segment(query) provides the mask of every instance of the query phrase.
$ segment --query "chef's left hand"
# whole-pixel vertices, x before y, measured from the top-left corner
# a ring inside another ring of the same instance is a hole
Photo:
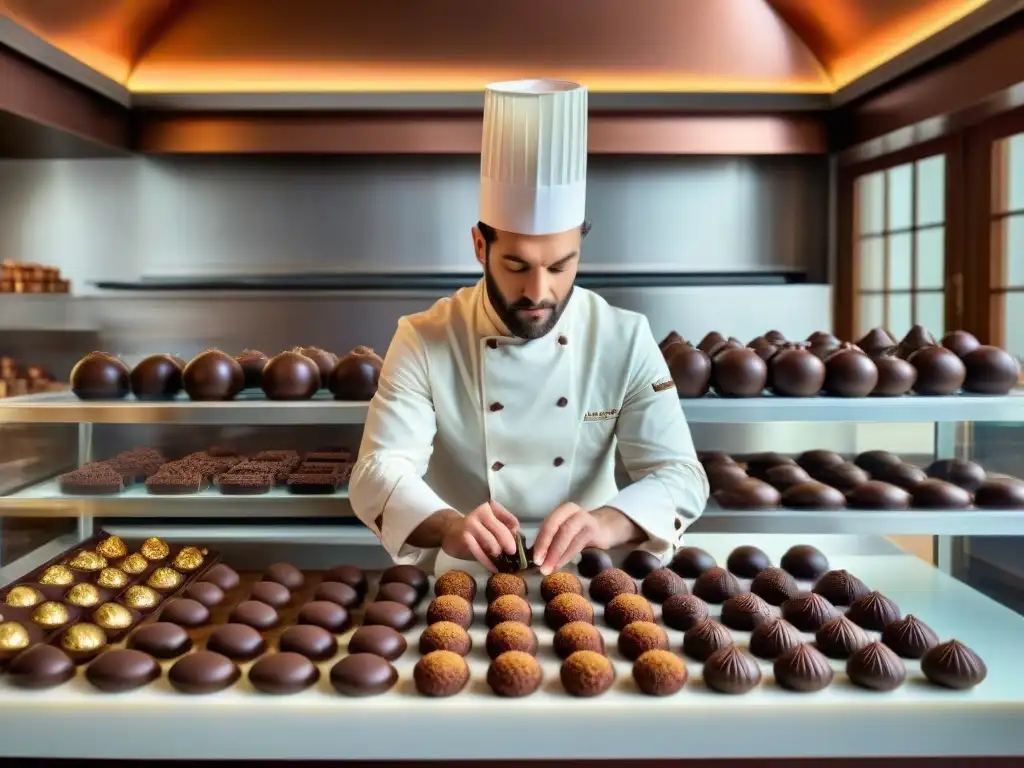
[[[604,528],[596,515],[582,509],[579,505],[569,502],[558,507],[545,519],[540,528],[534,544],[533,557],[542,574],[546,575],[562,567],[585,548],[592,547],[603,549],[610,548]]]

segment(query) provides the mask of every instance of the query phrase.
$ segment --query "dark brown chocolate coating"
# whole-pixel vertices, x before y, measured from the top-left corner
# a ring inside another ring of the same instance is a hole
[[[287,351],[274,356],[266,365],[261,375],[261,388],[268,399],[285,401],[306,400],[312,397],[320,387],[320,376],[316,363],[308,357],[297,352]]]
[[[294,351],[299,353],[310,359],[316,364],[319,375],[321,388],[326,388],[330,376],[338,361],[337,355],[317,347],[308,346],[295,349]]]
[[[976,491],[974,497],[974,502],[977,507],[984,509],[1024,509],[1024,482],[1014,478],[993,478],[983,483]]]
[[[185,590],[185,596],[195,600],[208,607],[213,607],[222,603],[225,597],[224,591],[219,587],[211,582],[205,581],[190,583]]]
[[[855,652],[870,643],[871,639],[865,631],[843,614],[824,623],[815,633],[816,646],[822,653],[831,658],[840,659],[847,659]]]
[[[372,399],[376,392],[383,361],[372,349],[360,346],[339,359],[330,376],[328,385],[337,400],[364,401]]]
[[[897,486],[880,481],[872,480],[853,489],[847,495],[847,506],[852,509],[879,510],[900,510],[909,508],[912,498],[909,492]]]
[[[919,396],[943,396],[953,394],[964,384],[967,372],[964,362],[952,352],[938,346],[927,346],[914,352],[908,359],[917,371],[917,379],[913,389]]]
[[[680,398],[694,398],[701,397],[709,392],[712,370],[712,363],[708,354],[701,350],[684,344],[677,343],[671,347],[665,357],[672,378]]]
[[[271,581],[262,581],[254,584],[250,593],[249,599],[259,601],[278,609],[286,606],[291,602],[292,596],[290,590],[282,584]]]
[[[662,609],[662,620],[665,625],[675,630],[686,631],[690,629],[702,620],[708,618],[709,612],[707,604],[699,598],[691,595],[677,595],[666,600]]]
[[[162,609],[159,617],[160,621],[175,624],[184,627],[199,627],[210,620],[210,610],[203,604],[196,600],[188,598],[176,598],[167,602]]]
[[[317,585],[313,597],[316,600],[325,600],[333,602],[346,608],[352,608],[358,605],[362,601],[357,590],[347,584],[336,582],[325,581]]]
[[[600,550],[588,548],[583,550],[577,567],[578,573],[585,578],[592,578],[601,572],[610,568],[615,567],[611,558],[606,552]]]
[[[927,479],[925,472],[920,468],[911,464],[902,463],[880,467],[877,471],[871,473],[874,479],[883,481],[911,491],[918,485]]]
[[[238,604],[230,613],[229,622],[244,624],[259,630],[265,630],[276,626],[279,620],[278,612],[271,606],[255,600],[247,600]]]
[[[248,389],[261,388],[262,373],[270,359],[263,353],[256,350],[252,350],[246,349],[235,358],[243,370],[244,388]]]
[[[368,653],[356,653],[344,657],[331,668],[330,681],[335,690],[344,695],[352,697],[361,697],[381,694],[391,689],[398,681],[398,671],[384,658]]]
[[[878,327],[868,332],[867,334],[856,342],[856,346],[863,350],[867,355],[875,356],[887,350],[894,349],[898,343],[889,333],[882,328]]]
[[[234,660],[247,661],[263,653],[266,648],[266,643],[261,633],[253,627],[244,624],[228,623],[215,628],[207,640],[206,646],[208,650],[216,652]]]
[[[685,339],[676,331],[672,329],[659,343],[659,348],[663,353],[670,345],[677,343],[686,343]]]
[[[612,568],[603,571],[591,580],[589,588],[590,598],[596,602],[606,604],[619,594],[634,594],[638,592],[636,583],[632,577],[621,569]]]
[[[977,349],[981,346],[979,341],[974,335],[962,330],[956,330],[948,333],[941,339],[941,345],[953,352],[962,358],[969,353]]]
[[[55,645],[40,644],[29,648],[15,656],[8,666],[6,678],[14,686],[25,689],[43,689],[55,687],[72,679],[76,672],[76,665],[67,654]]]
[[[324,661],[331,658],[336,654],[338,647],[337,641],[332,633],[321,627],[308,624],[299,624],[287,628],[280,637],[278,645],[280,651],[300,654],[313,661]],[[354,653],[352,646],[350,641],[348,653]]]
[[[823,624],[839,615],[837,611],[831,603],[823,597],[817,594],[813,593],[789,600],[782,604],[781,609],[783,618],[789,622],[801,632],[816,632]]]
[[[776,660],[773,666],[774,675],[777,683],[784,688],[797,692],[816,692],[824,689],[833,681],[834,673],[828,659],[810,644],[801,644],[785,653]]]
[[[987,676],[987,668],[983,660],[971,649],[959,641],[954,639],[937,645],[926,652],[921,660],[921,670],[930,683],[957,690],[965,690],[974,687],[984,681]]]
[[[1017,360],[1005,351],[993,346],[982,346],[961,357],[966,370],[966,377],[963,383],[964,392],[991,395],[1004,395],[1010,392],[1018,383],[1020,376],[1020,366]]]
[[[70,383],[72,391],[80,400],[122,399],[130,392],[130,371],[123,361],[109,353],[99,352],[91,352],[76,363],[70,374]]]
[[[735,577],[724,568],[716,566],[707,570],[696,579],[693,586],[693,594],[708,603],[715,604],[724,603],[728,598],[743,594],[744,590]]]
[[[937,343],[933,335],[921,324],[914,324],[906,335],[899,343],[897,349],[897,355],[902,358],[907,359],[914,353],[922,349],[936,346]]]
[[[969,492],[951,483],[936,479],[928,479],[915,486],[912,491],[912,507],[920,509],[965,509],[971,505],[973,496]]]
[[[811,481],[813,477],[804,469],[795,465],[780,465],[768,469],[765,473],[765,480],[778,491],[783,492],[792,486]]]
[[[773,509],[779,506],[781,499],[780,492],[766,482],[754,478],[750,478],[729,488],[715,492],[713,498],[717,505],[723,509],[739,509],[748,510]]]
[[[664,567],[651,572],[643,581],[641,585],[641,593],[652,602],[663,603],[672,596],[682,594],[688,594],[689,590],[684,579],[668,567]]]
[[[365,626],[377,625],[386,626],[401,632],[411,628],[415,623],[415,615],[411,607],[392,601],[379,601],[369,604],[366,608],[363,622]]]
[[[760,667],[755,660],[734,645],[730,645],[711,654],[705,662],[702,672],[703,680],[708,687],[720,693],[735,695],[744,694],[758,686],[762,677]]]
[[[880,632],[889,624],[900,619],[901,615],[900,609],[895,602],[879,592],[873,591],[853,602],[845,614],[847,618],[862,628]]]
[[[768,603],[756,595],[750,593],[730,598],[723,604],[721,614],[721,622],[727,627],[740,631],[751,631],[756,627],[774,617]]]
[[[743,348],[730,348],[713,357],[712,378],[712,386],[719,395],[727,397],[756,397],[762,394],[767,383],[768,369],[766,364],[757,353],[752,350]]]
[[[701,341],[697,344],[697,348],[709,354],[714,348],[727,341],[726,337],[716,331],[711,331],[701,339]]]
[[[898,357],[891,355],[873,357],[877,372],[877,383],[870,395],[878,397],[897,397],[907,394],[914,386],[917,380],[917,370],[908,362]]]
[[[108,693],[118,693],[140,688],[156,680],[161,674],[161,668],[152,656],[139,650],[125,649],[111,649],[104,652],[87,667],[85,677],[95,688]]]
[[[275,695],[287,695],[297,693],[309,687],[319,680],[320,671],[307,657],[301,654],[286,651],[264,656],[256,661],[249,670],[248,679],[254,688],[263,693]]]
[[[182,370],[174,360],[165,354],[156,354],[145,358],[135,365],[130,374],[130,383],[131,391],[138,400],[154,400],[173,399],[182,388]]]
[[[668,566],[673,571],[684,578],[697,578],[705,571],[717,565],[714,557],[701,548],[690,546],[684,546],[676,551]]]
[[[759,658],[772,660],[777,658],[803,642],[799,631],[788,622],[780,618],[775,618],[762,622],[753,629],[749,642],[749,649],[751,653]]]
[[[217,564],[204,574],[203,579],[216,585],[226,592],[230,591],[239,585],[240,579],[238,573],[225,564]]]
[[[795,460],[798,466],[812,474],[830,466],[843,463],[845,460],[842,455],[831,450],[815,449],[802,452]]]
[[[705,472],[708,478],[710,490],[713,492],[730,488],[744,481],[749,477],[743,468],[735,464],[712,464],[710,465],[705,465]]]
[[[939,637],[932,628],[911,614],[889,623],[882,632],[882,641],[900,656],[904,658],[919,659],[929,650],[939,644]]]
[[[825,359],[826,376],[823,387],[828,394],[841,397],[866,397],[874,391],[878,383],[879,375],[876,363],[867,355],[857,348],[841,348],[831,352]]]
[[[683,642],[683,650],[686,655],[699,661],[705,661],[712,653],[733,643],[733,638],[729,630],[722,624],[712,619],[703,619],[685,632]]]
[[[845,462],[818,470],[815,475],[815,479],[820,482],[833,487],[845,494],[851,491],[870,480],[869,473],[852,463]]]
[[[972,493],[978,489],[986,479],[986,474],[983,468],[975,462],[956,459],[942,459],[934,462],[925,469],[926,474],[930,477],[950,482]]]
[[[350,565],[339,565],[334,567],[325,574],[324,581],[340,582],[348,585],[355,589],[359,593],[361,598],[364,597],[368,589],[368,583],[364,572],[360,568]]]
[[[395,565],[386,569],[381,575],[380,584],[396,582],[407,584],[415,588],[421,596],[426,595],[429,589],[429,581],[425,572],[417,566],[411,565]]]
[[[829,562],[826,556],[814,546],[803,544],[798,544],[791,547],[785,552],[780,562],[781,568],[797,579],[809,580],[818,578],[828,570]]]
[[[317,626],[335,634],[339,634],[347,630],[352,623],[349,613],[344,607],[329,601],[314,600],[302,606],[297,617],[297,623]]]
[[[829,332],[821,331],[815,331],[807,337],[806,342],[812,346],[817,345],[819,346],[830,345],[834,346],[839,345],[840,341],[835,335]]]
[[[763,550],[751,545],[742,545],[733,549],[728,556],[726,565],[728,570],[737,576],[744,578],[753,578],[759,573],[772,565],[770,558]]]
[[[770,605],[779,606],[787,600],[792,599],[799,596],[799,587],[791,575],[781,568],[769,567],[757,574],[751,583],[751,592],[761,598]]]
[[[300,589],[305,582],[302,572],[296,567],[288,563],[274,563],[269,566],[263,576],[263,580],[277,583],[282,585],[291,590]]]
[[[706,468],[711,465],[725,464],[726,465],[735,465],[736,461],[727,452],[721,451],[697,451],[698,459]]]
[[[128,648],[138,650],[159,659],[168,659],[177,657],[191,649],[193,644],[191,638],[184,628],[178,625],[167,622],[157,622],[139,627],[130,637],[127,644]]]
[[[897,654],[880,642],[873,642],[855,652],[849,659],[846,666],[846,674],[854,684],[867,689],[882,692],[893,691],[906,681],[907,671],[905,665]]]
[[[179,692],[189,694],[208,694],[230,687],[238,680],[241,674],[237,665],[226,656],[209,650],[202,650],[182,656],[169,670],[168,679],[171,685]]]
[[[638,549],[630,552],[622,562],[622,569],[635,578],[642,579],[649,575],[649,574],[662,566],[661,558],[648,551]]]
[[[219,401],[233,399],[237,393],[244,388],[244,374],[240,365],[234,358],[219,350],[211,349],[199,354],[186,365],[182,374],[183,386],[190,398],[197,401]]]
[[[412,608],[419,604],[422,597],[415,587],[401,582],[390,582],[379,586],[378,591],[375,598],[375,602],[384,601],[397,602]]]
[[[826,367],[820,358],[804,348],[782,349],[771,358],[769,365],[769,386],[776,395],[788,397],[812,397],[820,393],[826,379]]]
[[[761,480],[767,480],[767,471],[774,467],[790,465],[788,466],[796,465],[796,461],[791,457],[775,452],[759,452],[745,457],[745,462],[747,466],[747,472],[753,478]]]
[[[827,571],[814,585],[813,591],[835,606],[848,606],[858,599],[866,595],[871,591],[862,580],[844,569]]]
[[[790,487],[782,496],[781,502],[784,507],[795,509],[832,510],[845,508],[845,497],[839,490],[819,482],[814,481]]]
[[[878,474],[889,467],[902,464],[900,457],[888,451],[880,450],[872,450],[860,453],[854,460],[854,464],[863,469],[873,476]]]

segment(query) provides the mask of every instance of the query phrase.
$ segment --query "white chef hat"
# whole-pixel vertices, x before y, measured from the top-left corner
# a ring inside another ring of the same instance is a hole
[[[480,221],[497,229],[523,234],[544,235],[567,231],[584,223],[585,213],[587,150],[587,90],[578,84],[559,80],[534,79],[495,83],[487,86],[485,97],[481,166]]]

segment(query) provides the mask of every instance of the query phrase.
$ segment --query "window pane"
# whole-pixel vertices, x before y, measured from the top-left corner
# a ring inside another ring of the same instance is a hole
[[[1008,210],[1024,210],[1024,132],[1011,137],[1007,139],[1008,169]]]
[[[861,294],[860,300],[857,336],[859,338],[874,328],[884,325],[884,295],[867,295]]]
[[[945,270],[944,249],[944,228],[940,227],[916,232],[916,256],[917,262],[916,285],[917,289],[935,289],[944,287]]]
[[[917,201],[916,220],[917,226],[944,222],[945,164],[945,155],[933,156],[917,162]]]
[[[912,203],[913,199],[912,186],[913,164],[905,164],[887,170],[888,182],[888,211],[887,230],[905,229],[912,226]]]
[[[887,330],[898,338],[902,338],[910,329],[913,324],[911,306],[911,294],[888,294],[888,319]]]
[[[1018,357],[1024,356],[1024,293],[1007,293],[1003,302],[1005,314],[1004,320],[1005,336],[1005,343],[1004,348],[1011,354]]]
[[[884,176],[882,171],[859,178],[856,183],[858,227],[858,234],[880,233],[884,227]]]
[[[889,236],[888,241],[888,273],[889,277],[888,290],[909,290],[913,287],[912,282],[912,233],[903,233]]]
[[[997,238],[997,243],[1002,242],[1006,279],[1006,286],[996,286],[1000,287],[1024,287],[1024,215],[1019,214],[1014,216],[1008,216],[995,225],[1002,230],[1001,237]]]
[[[859,275],[859,289],[865,291],[879,291],[884,290],[884,242],[881,236],[867,237],[860,241],[858,253]]]
[[[918,293],[916,297],[915,322],[923,325],[937,338],[941,338],[945,332],[944,311],[945,297],[943,293]]]

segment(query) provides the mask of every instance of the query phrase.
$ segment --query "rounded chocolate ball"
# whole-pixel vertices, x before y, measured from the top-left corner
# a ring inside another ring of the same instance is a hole
[[[882,328],[876,327],[870,331],[863,337],[856,342],[856,346],[863,350],[868,355],[875,356],[883,352],[894,350],[898,343],[897,340]]]
[[[392,628],[383,626],[363,626],[356,630],[349,641],[348,648],[348,653],[372,653],[389,660],[395,660],[404,654],[407,649],[407,642],[404,636]]]
[[[337,641],[332,633],[322,627],[306,624],[301,624],[286,628],[280,637],[278,644],[279,651],[299,654],[313,661],[324,661],[331,658],[336,654],[338,647]],[[349,653],[353,653],[351,640],[349,646]]]
[[[669,650],[669,642],[668,637],[664,630],[655,623],[650,621],[637,621],[629,624],[624,627],[618,638],[618,647],[621,654],[629,660],[634,661],[647,651],[656,649],[663,650]]]
[[[514,621],[529,625],[532,621],[532,610],[529,603],[524,599],[515,595],[505,595],[496,599],[489,604],[486,611],[485,622],[490,629],[502,622]]]
[[[504,595],[514,595],[525,598],[529,592],[526,583],[518,574],[496,573],[490,576],[486,584],[485,595],[489,603]]]
[[[240,582],[240,578],[237,572],[228,566],[223,564],[217,564],[204,574],[203,580],[214,584],[226,592],[230,591],[238,586]]]
[[[259,630],[269,629],[277,625],[279,618],[277,611],[271,606],[261,602],[252,600],[247,600],[240,603],[230,612],[229,621],[233,623],[244,624]]]
[[[77,362],[71,372],[69,381],[73,393],[82,400],[122,399],[130,392],[130,372],[128,367],[116,356],[103,352],[92,352]]]
[[[897,397],[907,394],[914,386],[917,380],[917,370],[909,362],[892,355],[873,357],[878,374],[878,381],[871,395],[878,397]]]
[[[286,563],[274,563],[267,568],[262,580],[280,584],[290,590],[295,590],[300,588],[305,584],[305,579],[301,571],[293,565]]]
[[[1017,479],[1005,478],[989,479],[976,490],[974,497],[974,503],[978,508],[987,509],[1024,509],[1024,483]]]
[[[579,697],[590,697],[600,695],[609,689],[614,682],[615,674],[612,664],[604,655],[592,651],[582,650],[572,654],[563,661],[560,670],[560,677],[563,687],[568,694]]]
[[[324,575],[324,581],[337,582],[346,584],[356,590],[362,599],[368,590],[368,583],[365,573],[359,568],[355,566],[342,564],[332,568]]]
[[[768,376],[768,366],[755,351],[744,348],[729,348],[714,356],[712,370],[712,386],[719,395],[727,397],[739,397],[744,398],[760,396],[765,388]]]
[[[731,488],[749,479],[746,470],[735,464],[713,464],[705,466],[705,472],[707,476],[710,490],[715,492]]]
[[[955,459],[942,459],[934,462],[926,468],[925,472],[929,477],[949,482],[972,493],[978,489],[986,480],[986,474],[983,468],[975,462]]]
[[[833,605],[838,606],[848,606],[858,599],[866,595],[871,591],[862,580],[845,570],[832,570],[824,574],[814,585],[813,592],[819,595]]]
[[[817,648],[828,657],[839,659],[847,659],[858,650],[869,644],[871,640],[868,634],[843,614],[824,623],[815,633],[815,643]]]
[[[141,626],[131,635],[127,643],[128,648],[140,651],[159,659],[170,659],[181,655],[191,649],[193,644],[190,636],[180,625],[165,622],[158,622]]]
[[[317,347],[307,346],[298,348],[294,350],[313,361],[317,367],[319,375],[321,388],[326,388],[330,375],[338,360],[337,355]]]
[[[912,615],[908,615],[890,623],[884,628],[881,640],[902,658],[920,659],[927,651],[939,644],[939,637],[932,628]]]
[[[815,474],[815,479],[825,484],[833,487],[845,494],[866,483],[870,480],[869,473],[852,463],[843,462],[820,470]]]
[[[914,352],[907,358],[917,371],[917,379],[913,389],[918,395],[929,396],[941,396],[953,394],[964,384],[967,372],[964,362],[952,352],[938,346],[926,346]]]
[[[266,643],[261,633],[253,627],[242,624],[230,623],[216,627],[207,639],[206,648],[234,660],[247,661],[263,653],[266,648]]]
[[[538,690],[543,678],[542,669],[537,661],[531,654],[517,650],[510,650],[494,658],[487,672],[487,684],[497,696],[517,698],[529,695]]]
[[[254,584],[250,593],[249,599],[259,601],[276,608],[282,608],[288,605],[292,598],[290,590],[282,584],[271,581],[263,581]]]
[[[684,661],[666,649],[654,649],[646,652],[637,658],[633,666],[632,674],[639,690],[646,695],[657,696],[666,696],[674,694],[682,689],[688,678],[688,670]]]
[[[690,629],[702,620],[708,618],[709,612],[707,604],[699,598],[692,595],[677,595],[666,600],[662,607],[662,619],[666,626],[681,631],[685,631]]]
[[[613,562],[610,556],[606,552],[595,549],[584,549],[581,554],[580,560],[577,566],[578,571],[580,575],[586,578],[593,578],[603,571],[613,568]]]
[[[320,387],[320,375],[316,363],[298,352],[286,351],[275,356],[267,363],[262,372],[260,385],[267,398],[273,400],[306,400],[311,398]]]
[[[937,343],[933,335],[921,324],[914,324],[907,334],[899,343],[897,349],[898,356],[902,358],[908,358],[917,351],[927,348],[936,346]]]
[[[651,572],[643,581],[641,585],[641,591],[643,595],[653,602],[660,603],[675,595],[688,594],[689,590],[687,585],[683,578],[669,568],[665,567]]]
[[[303,605],[297,616],[297,624],[307,624],[320,627],[335,634],[339,634],[347,630],[352,622],[348,610],[334,602],[315,600]]]
[[[249,681],[255,689],[263,693],[275,695],[285,695],[294,694],[306,689],[319,680],[320,674],[319,669],[303,654],[284,651],[262,657],[253,664],[248,673]]]
[[[457,595],[447,593],[432,600],[427,609],[426,618],[428,624],[444,621],[455,623],[465,629],[469,628],[473,620],[473,608],[467,600]]]
[[[828,659],[819,651],[809,644],[801,644],[785,653],[776,660],[773,667],[776,682],[782,687],[795,692],[816,692],[824,689],[833,681],[834,673]]]
[[[662,565],[661,559],[657,556],[649,551],[636,549],[630,552],[623,561],[622,566],[622,570],[626,571],[629,575],[635,578],[642,579]]]
[[[344,583],[325,581],[316,586],[312,599],[329,601],[338,604],[345,608],[352,608],[358,606],[362,599],[356,589]]]
[[[879,510],[900,510],[909,508],[912,498],[909,492],[895,485],[877,480],[870,480],[847,493],[847,506],[852,509]]]
[[[1017,360],[1005,351],[993,346],[981,346],[961,357],[966,370],[966,377],[963,383],[964,391],[978,394],[993,395],[1006,395],[1017,385],[1020,377],[1020,366]]]
[[[244,381],[244,388],[249,389],[259,388],[261,385],[261,379],[263,371],[270,359],[262,352],[255,350],[246,349],[237,356],[236,360],[242,369]]]
[[[703,337],[696,347],[706,353],[710,353],[715,348],[727,341],[726,337],[716,331],[711,331]]]
[[[25,689],[45,689],[60,685],[75,677],[76,665],[67,654],[55,645],[40,644],[29,648],[13,658],[7,668],[6,678],[14,686]]]
[[[589,590],[590,598],[599,603],[606,604],[619,594],[634,594],[638,591],[634,579],[624,571],[616,568],[611,568],[603,571],[593,578],[590,583]]]
[[[830,602],[819,594],[812,593],[786,601],[781,607],[782,617],[802,632],[815,632],[826,622],[837,617],[839,613]]]
[[[941,345],[953,352],[961,358],[980,347],[980,343],[974,335],[962,330],[956,330],[948,333],[941,339]]]
[[[556,630],[568,623],[575,622],[593,623],[594,617],[594,609],[588,600],[582,596],[569,593],[564,593],[555,597],[545,605],[544,618],[548,627]]]
[[[159,617],[161,622],[176,624],[183,627],[196,627],[204,624],[210,620],[210,611],[204,604],[189,598],[176,598],[164,605]]]
[[[457,570],[450,570],[435,580],[434,591],[435,596],[453,595],[458,596],[470,603],[475,599],[477,592],[477,585],[474,577],[465,571]]]
[[[757,547],[749,545],[742,545],[732,550],[727,559],[727,569],[735,575],[744,578],[752,578],[765,569],[772,565],[771,561],[767,554]]]
[[[617,630],[621,630],[629,624],[638,621],[654,622],[654,612],[649,602],[640,595],[632,594],[619,594],[606,605],[604,615],[606,623],[611,627]]]
[[[890,467],[903,464],[900,457],[888,451],[880,450],[873,450],[859,453],[853,463],[866,471],[872,476],[876,475]]]
[[[765,480],[769,469],[781,466],[792,466],[796,465],[796,461],[792,458],[780,453],[772,451],[753,453],[746,456],[745,461],[748,473],[751,477],[760,480]]]
[[[796,582],[788,572],[781,568],[770,567],[761,571],[752,581],[750,587],[752,593],[771,605],[778,606],[782,605],[785,601],[799,596],[799,588]]]
[[[549,574],[542,579],[540,588],[542,599],[546,602],[550,601],[559,594],[568,593],[583,595],[583,588],[581,583],[575,575],[564,571],[560,571]]]
[[[791,649],[802,643],[800,632],[788,622],[779,618],[774,618],[757,625],[751,633],[749,644],[749,650],[755,657],[766,659],[775,659]]]
[[[697,547],[686,546],[677,550],[668,567],[684,578],[697,578],[705,571],[717,565],[715,559],[704,550]]]
[[[735,465],[736,462],[729,453],[722,451],[715,451],[698,451],[698,459],[706,468],[713,465]]]
[[[376,392],[383,361],[371,348],[359,346],[339,360],[331,373],[327,384],[337,400],[358,401],[367,401],[372,399]]]
[[[795,460],[798,466],[810,473],[814,473],[831,466],[844,463],[845,460],[843,456],[833,451],[820,449],[813,449],[801,453]]]
[[[563,625],[554,633],[553,648],[557,656],[564,660],[573,653],[580,650],[586,650],[602,654],[605,654],[605,645],[603,636],[600,630],[591,623],[583,621],[575,621]]]
[[[453,652],[461,656],[467,655],[472,650],[472,640],[464,628],[452,622],[440,621],[429,625],[421,634],[419,641],[419,652],[424,655],[432,652],[441,650]]]
[[[845,498],[842,492],[833,487],[816,481],[790,487],[782,496],[781,502],[783,506],[792,509],[829,510],[841,509],[845,507]]]
[[[876,363],[859,349],[840,349],[832,352],[825,359],[826,375],[823,389],[831,395],[841,397],[865,397],[871,394],[878,384],[879,375]]]
[[[771,608],[766,601],[753,594],[745,594],[727,599],[722,607],[721,622],[726,626],[739,631],[751,631],[759,625],[768,621],[773,618]]]
[[[398,603],[412,608],[419,604],[422,598],[419,592],[413,587],[407,584],[399,582],[391,582],[379,586],[374,602],[388,601]]]
[[[178,692],[188,694],[207,694],[222,690],[231,686],[239,679],[241,674],[237,665],[228,657],[210,650],[201,650],[184,656],[174,663],[168,674],[168,681]]]
[[[690,629],[685,632],[683,642],[683,650],[686,655],[699,661],[705,661],[712,653],[733,643],[733,638],[727,627],[712,619],[703,619]]]
[[[87,667],[85,676],[89,683],[103,692],[118,693],[136,689],[145,686],[158,678],[161,674],[161,668],[152,656],[139,650],[125,649],[111,649],[102,654]]]
[[[974,687],[984,681],[987,676],[987,668],[983,660],[971,649],[959,641],[954,639],[935,646],[926,652],[921,659],[921,670],[930,683],[957,690],[965,690]]]
[[[532,655],[536,654],[538,645],[536,636],[530,627],[519,622],[510,621],[500,623],[490,629],[486,637],[485,645],[488,656],[493,659],[509,651],[521,651]]]
[[[703,351],[684,342],[673,344],[666,349],[664,356],[669,369],[670,375],[680,398],[694,398],[701,397],[709,391],[712,369],[711,358]]]
[[[224,591],[219,587],[211,582],[203,581],[191,583],[186,588],[184,593],[187,597],[197,601],[208,607],[213,607],[222,603],[225,597]]]
[[[783,492],[792,486],[811,481],[813,479],[807,471],[799,466],[795,465],[780,465],[768,469],[765,473],[765,481],[778,491]]]
[[[446,650],[438,650],[426,654],[416,664],[413,671],[414,682],[417,689],[422,695],[433,697],[447,697],[458,693],[466,686],[470,675],[468,666],[461,655]]]
[[[135,365],[130,374],[130,386],[132,392],[138,400],[154,400],[173,399],[182,388],[182,370],[174,360],[165,354],[156,354],[145,358]]]
[[[230,400],[244,388],[244,374],[240,365],[234,358],[219,350],[210,349],[196,356],[185,366],[182,376],[184,389],[192,400],[201,401],[209,401]]]
[[[693,586],[692,594],[708,603],[717,604],[724,603],[728,598],[736,596],[744,592],[743,588],[733,575],[723,568],[716,566],[707,570],[696,579]]]
[[[780,492],[764,481],[751,478],[725,489],[713,493],[714,502],[723,509],[748,510],[774,509],[779,506],[781,499]]]
[[[397,682],[399,678],[397,670],[384,658],[370,653],[356,653],[344,657],[333,666],[330,672],[330,681],[335,690],[344,695],[352,697],[361,697],[381,694],[391,689]]]
[[[907,675],[905,664],[896,653],[880,642],[872,642],[854,653],[847,662],[846,674],[855,685],[875,691],[886,692],[894,690],[904,683]]]
[[[367,626],[374,625],[386,626],[401,632],[410,629],[415,623],[415,615],[410,607],[394,601],[378,601],[367,605],[364,615],[363,624]]]
[[[790,397],[812,397],[820,392],[825,382],[827,368],[820,358],[804,348],[784,348],[773,356],[769,363],[768,384],[775,395]]]
[[[912,507],[920,509],[965,509],[971,505],[973,498],[969,492],[951,483],[935,479],[928,479],[916,485],[911,492],[912,500]]]
[[[874,479],[893,484],[906,490],[911,491],[919,484],[927,480],[927,476],[922,469],[911,464],[902,463],[882,467],[876,472],[872,473]]]
[[[702,672],[703,680],[708,687],[720,693],[735,695],[744,694],[752,690],[760,684],[762,675],[759,664],[733,644],[713,652],[706,660]]]
[[[426,573],[417,566],[409,565],[395,565],[386,569],[382,574],[380,580],[381,584],[396,582],[406,584],[413,587],[421,596],[426,595],[429,588],[429,581]]]

